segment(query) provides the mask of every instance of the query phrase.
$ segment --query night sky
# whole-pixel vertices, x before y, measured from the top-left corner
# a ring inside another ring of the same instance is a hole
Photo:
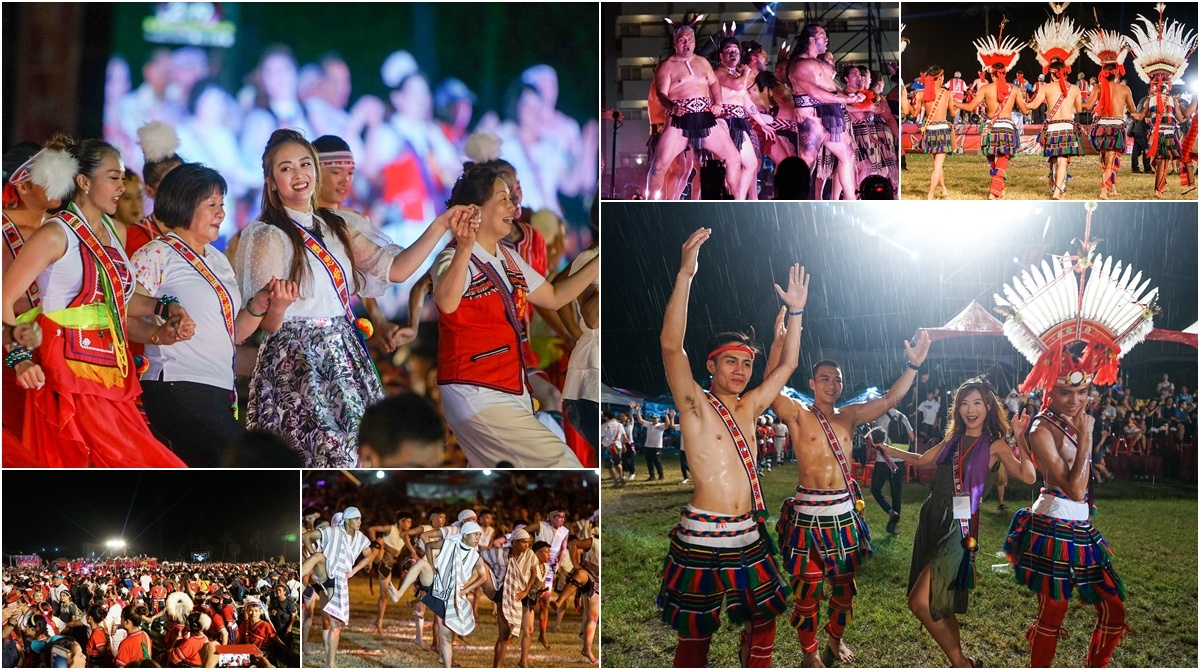
[[[213,547],[212,560],[219,560],[222,550],[221,539],[226,531],[241,547],[240,562],[255,560],[256,549],[249,543],[256,530],[264,531],[263,554],[276,559],[284,549],[284,536],[299,527],[299,477],[297,471],[100,471],[96,470],[30,471],[4,471],[3,476],[4,500],[3,554],[38,553],[47,559],[83,556],[83,543],[102,543],[119,538],[128,542],[128,555],[147,554],[170,560],[190,559],[190,550],[205,541]],[[292,541],[287,548],[298,556],[298,544]]]
[[[903,342],[919,328],[941,326],[975,299],[990,312],[994,306],[993,295],[1021,269],[1054,253],[1078,252],[1071,239],[1084,235],[1084,204],[1024,202],[922,204],[918,202],[880,204],[710,203],[605,203],[602,212],[608,252],[602,257],[602,382],[652,396],[668,392],[659,347],[662,318],[678,269],[682,242],[699,226],[715,229],[700,253],[699,271],[692,287],[686,345],[697,381],[708,382],[701,355],[707,339],[717,332],[754,327],[764,349],[769,347],[772,324],[781,304],[771,284],[786,281],[788,265],[800,261],[812,277],[801,343],[800,364],[790,383],[807,392],[807,367],[824,357],[842,361],[847,397],[873,385],[885,390],[904,368]],[[1197,208],[1195,203],[1101,203],[1093,217],[1092,238],[1102,238],[1097,251],[1132,264],[1159,287],[1161,315],[1155,318],[1155,327],[1182,330],[1197,320]],[[1012,386],[1030,367],[1004,337],[977,337],[935,342],[929,356],[941,382],[953,383],[986,370],[998,385]],[[1180,345],[1147,341],[1122,360],[1136,392],[1166,371],[1178,383],[1195,388],[1196,350]],[[757,363],[752,385],[760,383],[764,363]]]
[[[1053,14],[1048,3],[905,3],[901,7],[902,21],[906,26],[902,36],[911,40],[902,56],[901,73],[908,83],[925,68],[935,64],[947,69],[949,79],[955,70],[960,70],[968,84],[975,79],[980,68],[972,41],[996,33],[1002,16],[1009,18],[1004,34],[1028,43],[1035,30]],[[1063,13],[1085,30],[1095,29],[1094,9],[1104,30],[1118,30],[1126,36],[1132,36],[1130,26],[1139,14],[1155,22],[1159,16],[1152,2],[1109,3],[1071,2]],[[1197,29],[1197,4],[1185,2],[1167,2],[1164,17],[1181,21],[1188,32]],[[1009,81],[1015,80],[1015,70],[1022,70],[1028,81],[1035,81],[1042,70],[1031,47],[1021,50],[1016,64],[1010,71]],[[1125,62],[1126,80],[1136,101],[1147,93],[1147,85],[1136,75],[1131,54]],[[1099,73],[1099,67],[1082,51],[1072,67],[1070,78],[1073,83],[1080,70],[1090,77]],[[1184,76],[1185,84],[1192,85],[1197,79],[1197,55],[1193,53]]]

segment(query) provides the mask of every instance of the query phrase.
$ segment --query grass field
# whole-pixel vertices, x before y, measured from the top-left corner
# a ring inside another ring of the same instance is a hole
[[[986,158],[979,154],[948,155],[945,162],[945,183],[948,191],[947,200],[987,199],[990,180]],[[1049,200],[1048,161],[1040,156],[1019,155],[1011,161],[1007,170],[1006,200]],[[1098,197],[1101,171],[1098,155],[1072,158],[1068,173],[1073,177],[1068,180],[1065,200],[1093,200]],[[932,165],[932,156],[910,153],[906,157],[908,168],[901,176],[901,198],[905,200],[923,200],[927,196]],[[1131,158],[1123,155],[1117,178],[1117,188],[1121,200],[1153,200],[1154,178],[1152,174],[1130,172]],[[1179,177],[1176,173],[1167,177],[1167,192],[1163,200],[1197,200],[1197,190],[1182,196]],[[943,199],[939,192],[934,199]]]
[[[350,584],[351,614],[349,624],[343,628],[337,660],[338,667],[437,667],[436,651],[423,651],[413,643],[415,628],[410,605],[411,590],[405,592],[398,604],[389,603],[385,616],[383,636],[377,635],[375,627],[377,614],[378,590],[372,596],[366,577],[357,577]],[[570,608],[558,633],[553,631],[555,615],[552,610],[547,636],[551,649],[547,650],[538,643],[536,629],[529,656],[530,667],[590,667],[581,655],[580,616]],[[497,624],[489,601],[481,604],[476,619],[476,629],[464,640],[456,640],[452,660],[456,667],[491,667],[497,634]],[[319,612],[304,648],[304,667],[324,667],[324,652],[320,632]],[[516,667],[519,656],[519,643],[515,637],[507,649],[504,667]],[[424,632],[425,644],[433,643],[433,614],[427,611]]]
[[[1127,586],[1127,620],[1135,634],[1127,636],[1112,658],[1112,667],[1197,667],[1197,491],[1194,485],[1117,481],[1097,488],[1096,497],[1100,512],[1093,520],[1114,549],[1116,568]],[[673,459],[665,459],[666,482],[636,480],[621,489],[606,488],[602,493],[606,526],[604,574],[607,578],[602,596],[602,666],[607,667],[670,667],[676,635],[660,621],[655,605],[669,533],[690,493]],[[854,617],[843,638],[856,655],[856,667],[946,667],[945,657],[907,608],[906,590],[917,512],[929,489],[915,482],[904,485],[900,535],[890,536],[884,530],[887,518],[864,487],[876,554],[858,572]],[[1007,488],[1008,512],[998,512],[994,495],[981,507],[977,586],[971,597],[969,612],[960,618],[964,651],[990,667],[1028,667],[1029,655],[1024,632],[1036,614],[1036,596],[1013,581],[1011,572],[995,573],[989,565],[1007,563],[997,556],[1014,512],[1032,500],[1032,488],[1018,483]],[[1070,635],[1060,641],[1055,662],[1060,667],[1083,666],[1096,610],[1075,600],[1063,625]],[[796,465],[787,463],[764,476],[764,492],[775,523],[780,503],[795,490]],[[774,667],[797,667],[801,658],[797,638],[785,615],[779,619]],[[715,635],[709,665],[720,667],[737,666],[738,630],[727,624]],[[820,623],[824,625],[826,608],[823,602]]]

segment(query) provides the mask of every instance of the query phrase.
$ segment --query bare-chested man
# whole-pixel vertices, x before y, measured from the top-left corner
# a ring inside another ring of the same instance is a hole
[[[1188,66],[1188,59],[1196,47],[1196,36],[1177,21],[1171,20],[1169,26],[1163,15],[1165,4],[1159,3],[1156,7],[1159,13],[1158,21],[1154,22],[1142,15],[1137,16],[1139,23],[1133,23],[1129,44],[1134,56],[1135,69],[1139,77],[1150,86],[1142,111],[1150,128],[1149,151],[1155,170],[1155,198],[1165,197],[1167,176],[1171,165],[1193,151],[1195,146],[1194,141],[1186,153],[1181,146],[1180,124],[1190,116],[1172,92],[1174,82],[1179,79]],[[1189,178],[1186,166],[1181,166],[1181,184],[1189,186]]]
[[[826,578],[831,584],[826,630],[832,655],[840,663],[850,663],[855,656],[842,641],[843,632],[851,620],[855,588],[854,571],[872,552],[858,484],[850,475],[850,453],[855,427],[878,419],[900,401],[909,390],[930,348],[929,334],[923,330],[914,346],[905,342],[908,366],[883,397],[834,409],[843,387],[841,369],[835,361],[823,360],[814,365],[809,386],[815,402],[808,407],[786,395],[779,395],[770,407],[783,420],[791,436],[799,471],[797,494],[783,503],[777,527],[784,565],[791,575],[795,604],[792,620],[797,629],[805,667],[823,667],[817,639],[818,611]],[[785,337],[791,328],[777,320],[777,330],[767,364],[768,375],[777,361],[791,353],[784,348],[793,340]]]
[[[975,110],[981,103],[986,109],[986,121],[981,140],[981,152],[987,157],[991,179],[988,199],[1004,198],[1007,165],[1020,148],[1020,134],[1011,117],[1014,104],[1024,113],[1029,112],[1021,90],[1007,81],[1007,70],[1016,62],[1020,51],[1026,46],[1010,36],[999,42],[993,35],[974,41],[977,51],[977,60],[986,68],[979,76],[987,76],[989,81],[979,86],[971,100],[961,105],[962,109]]]
[[[747,97],[757,113],[755,128],[758,138],[759,168],[761,168],[763,157],[769,157],[776,166],[784,159],[795,154],[795,134],[790,92],[777,80],[777,75],[769,71],[769,63],[763,45],[751,40],[742,43],[742,61],[754,71],[754,80],[747,89]],[[782,86],[786,94],[786,116],[776,95],[777,88]],[[779,133],[790,128],[791,132],[790,138],[779,137]]]
[[[652,163],[649,184],[649,198],[662,199],[665,171],[690,142],[694,151],[706,149],[725,163],[725,184],[736,200],[741,176],[740,161],[737,150],[724,127],[718,127],[715,115],[720,113],[722,108],[721,87],[708,61],[694,53],[695,35],[691,23],[675,27],[673,35],[674,54],[663,62],[656,71],[653,85],[660,101],[668,111],[670,119],[663,131]]]
[[[774,81],[771,91],[771,97],[774,103],[774,128],[776,132],[776,142],[772,144],[772,157],[777,166],[786,158],[798,155],[799,139],[795,119],[794,98],[787,75],[787,71],[790,54],[790,47],[786,42],[781,46],[774,70]]]
[[[1126,112],[1134,119],[1142,119],[1145,115],[1138,112],[1129,87],[1119,80],[1124,74],[1123,62],[1128,49],[1122,46],[1112,49],[1111,44],[1122,45],[1124,36],[1112,31],[1090,31],[1089,38],[1088,55],[1102,66],[1098,86],[1093,87],[1085,105],[1096,116],[1089,137],[1092,147],[1101,155],[1102,177],[1099,198],[1117,197],[1116,179],[1120,163],[1119,158],[1124,152],[1127,141],[1125,123]]]
[[[749,124],[752,119],[770,139],[774,139],[774,131],[771,127],[771,117],[758,111],[748,91],[760,71],[743,60],[742,48],[737,39],[731,36],[723,39],[719,47],[720,68],[715,72],[722,91],[722,112],[717,121],[726,128],[739,153],[741,170],[741,180],[739,186],[739,199],[758,200],[757,178],[760,158],[756,144],[759,139]],[[760,45],[757,51],[765,69],[765,56]]]
[[[691,199],[699,199],[699,172],[694,170],[694,160],[696,152],[685,146],[684,150],[671,162],[665,174],[663,200],[680,200],[690,178],[695,175]],[[657,147],[663,131],[669,122],[668,111],[663,105],[655,89],[650,88],[647,98],[647,110],[650,126],[650,138],[647,143],[651,164],[657,153]],[[649,181],[653,174],[648,169],[645,198],[650,196]]]
[[[1126,630],[1123,583],[1112,566],[1112,552],[1090,520],[1089,484],[1094,418],[1086,413],[1094,370],[1087,370],[1066,350],[1052,386],[1046,390],[1046,403],[1032,424],[1028,440],[1038,470],[1044,478],[1044,488],[1032,508],[1022,509],[1015,515],[1004,547],[1018,581],[1037,593],[1039,606],[1038,617],[1027,633],[1031,646],[1031,667],[1051,667],[1072,593],[1076,591],[1084,602],[1095,605],[1098,617],[1088,650],[1085,667],[1105,667]]]
[[[723,333],[708,340],[706,369],[713,379],[710,390],[696,383],[689,358],[683,347],[691,282],[697,271],[699,250],[713,231],[701,227],[683,245],[681,266],[665,313],[661,341],[666,376],[675,403],[684,419],[681,428],[695,484],[689,503],[674,531],[664,571],[660,602],[662,617],[679,635],[674,661],[675,667],[706,667],[711,636],[720,627],[720,609],[725,601],[730,618],[746,622],[739,656],[744,667],[769,667],[773,650],[776,617],[785,610],[789,589],[778,568],[765,523],[767,513],[755,467],[754,423],[797,366],[801,317],[808,293],[808,278],[797,264],[790,269],[787,291],[774,287],[785,304],[789,329],[783,359],[756,389],[745,389],[754,369],[755,346],[749,334]]]
[[[863,93],[847,94],[841,92],[835,82],[835,67],[818,57],[827,52],[828,38],[824,27],[814,24],[806,24],[797,39],[798,50],[788,64],[788,80],[794,95],[794,113],[800,142],[799,155],[810,168],[815,167],[819,152],[822,146],[837,159],[837,177],[843,185],[845,197],[849,200],[857,199],[854,177],[854,151],[845,105],[861,101],[864,97]]]
[[[1066,189],[1067,170],[1072,156],[1083,155],[1081,135],[1075,121],[1075,114],[1082,110],[1082,100],[1078,87],[1068,81],[1067,76],[1071,69],[1060,60],[1052,61],[1049,70],[1050,81],[1040,86],[1037,94],[1028,104],[1028,108],[1036,108],[1044,102],[1048,109],[1045,123],[1039,139],[1043,149],[1043,156],[1049,160],[1051,166],[1050,179],[1052,199],[1060,200]]]
[[[921,128],[922,134],[921,144],[923,153],[933,155],[933,164],[927,198],[932,200],[936,189],[940,187],[943,198],[948,194],[944,179],[944,165],[946,154],[954,149],[954,129],[947,120],[947,114],[952,104],[952,98],[948,91],[943,88],[945,70],[939,66],[933,65],[927,68],[922,78],[924,87],[916,93],[914,107],[917,112],[924,111],[924,122]]]

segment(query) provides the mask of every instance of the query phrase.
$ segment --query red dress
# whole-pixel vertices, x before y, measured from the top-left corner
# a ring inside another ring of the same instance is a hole
[[[23,442],[30,448],[41,467],[122,467],[131,468],[186,467],[184,463],[152,435],[135,402],[142,392],[131,354],[123,350],[125,371],[121,371],[111,329],[65,328],[41,313],[36,319],[43,331],[43,342],[35,353],[35,360],[42,368],[47,381],[41,388],[28,392],[25,410]],[[67,307],[74,307],[107,302],[101,276],[106,272],[86,245],[81,243],[75,252],[83,268],[82,288]],[[124,291],[129,296],[133,280],[121,249],[103,246],[118,274],[113,283],[114,291]],[[53,219],[45,225],[60,225],[59,220]],[[79,235],[68,226],[67,235]],[[57,262],[73,262],[66,256]]]

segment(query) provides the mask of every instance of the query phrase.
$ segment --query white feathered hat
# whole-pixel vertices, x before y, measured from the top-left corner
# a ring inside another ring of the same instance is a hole
[[[1141,14],[1136,18],[1145,25],[1146,29],[1136,23],[1130,25],[1134,36],[1129,42],[1134,58],[1133,63],[1138,76],[1146,83],[1157,77],[1169,77],[1172,82],[1180,81],[1188,65],[1188,60],[1196,45],[1196,34],[1190,30],[1185,33],[1185,25],[1172,19],[1169,26],[1162,15],[1167,5],[1161,2],[1156,5],[1160,18],[1154,23]]]

